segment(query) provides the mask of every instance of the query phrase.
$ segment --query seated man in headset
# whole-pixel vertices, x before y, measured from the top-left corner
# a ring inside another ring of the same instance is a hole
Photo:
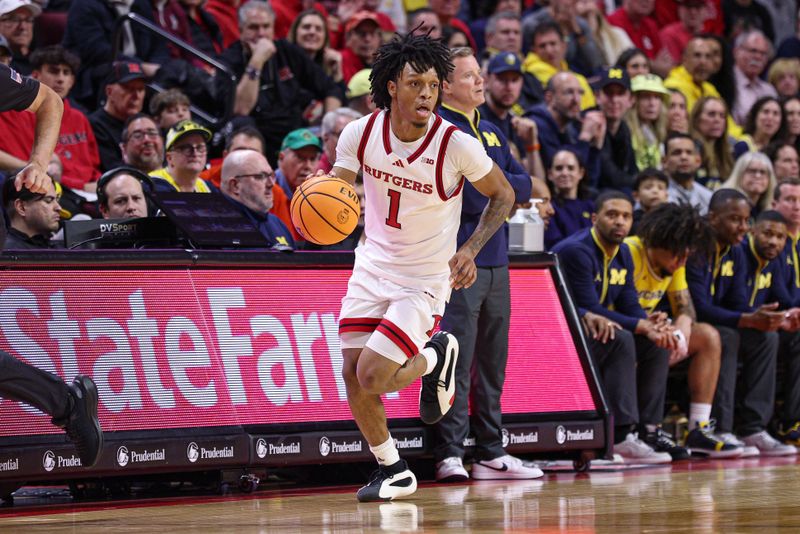
[[[100,177],[97,186],[97,200],[100,213],[103,219],[117,219],[143,217],[148,216],[148,208],[145,190],[151,191],[153,186],[152,181],[149,176],[136,169],[122,166],[111,170]]]

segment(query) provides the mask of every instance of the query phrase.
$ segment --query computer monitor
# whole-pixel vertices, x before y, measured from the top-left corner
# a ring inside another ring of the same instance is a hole
[[[219,193],[155,192],[151,198],[158,207],[186,237],[194,248],[269,248],[270,244],[262,234],[240,210]]]
[[[176,246],[178,240],[174,224],[169,219],[162,217],[141,217],[143,218],[70,220],[64,222],[64,240],[66,249],[131,248],[151,248]]]

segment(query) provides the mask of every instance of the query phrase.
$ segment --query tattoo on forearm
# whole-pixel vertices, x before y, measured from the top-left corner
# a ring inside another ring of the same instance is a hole
[[[488,240],[500,227],[508,215],[511,205],[499,199],[490,198],[489,202],[482,214],[478,225],[467,243],[473,252],[477,254]]]
[[[684,290],[673,294],[672,297],[673,302],[672,303],[673,313],[676,317],[682,315],[686,315],[692,319],[692,321],[696,321],[696,312],[690,294],[688,290]]]

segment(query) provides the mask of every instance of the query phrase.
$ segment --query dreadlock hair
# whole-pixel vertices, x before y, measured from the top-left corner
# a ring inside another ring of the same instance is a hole
[[[698,210],[689,204],[664,203],[644,214],[638,226],[637,233],[646,247],[666,250],[673,254],[681,256],[687,252],[695,252],[708,253],[713,242],[713,238],[710,226],[705,218],[701,216]]]
[[[423,73],[431,68],[435,70],[440,83],[447,78],[454,67],[452,62],[449,58],[450,50],[442,41],[433,39],[425,35],[413,35],[409,33],[404,36],[397,35],[389,42],[381,46],[376,53],[370,76],[372,97],[377,108],[389,110],[391,106],[391,97],[388,91],[387,85],[390,80],[396,83],[406,64],[410,65],[415,72]],[[438,98],[441,99],[441,91]]]

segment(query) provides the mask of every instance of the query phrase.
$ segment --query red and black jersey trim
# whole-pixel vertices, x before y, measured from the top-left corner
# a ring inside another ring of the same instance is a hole
[[[407,158],[408,163],[411,163],[423,154],[432,141],[437,131],[441,125],[443,121],[440,116],[436,115],[434,122],[430,128],[423,142],[413,154]]]
[[[418,348],[405,332],[396,325],[387,319],[385,317],[377,327],[377,331],[381,333],[394,343],[409,359],[419,353]]]
[[[339,327],[339,334],[351,332],[363,332],[372,333],[378,326],[381,321],[381,318],[346,318],[340,320]]]
[[[422,143],[413,154],[406,158],[408,163],[411,163],[422,155],[432,141],[443,121],[439,115],[436,115],[433,123],[426,134],[425,138]],[[385,152],[388,155],[392,154],[390,136],[390,115],[388,110],[384,118],[382,137]]]
[[[448,196],[444,189],[443,172],[444,161],[447,147],[453,134],[458,129],[454,126],[450,126],[444,133],[439,149],[436,162],[435,175],[436,186],[437,192],[441,200],[445,202],[458,195],[463,187],[464,177],[462,176],[458,185],[452,193]]]
[[[380,112],[380,110],[375,110],[369,118],[358,147],[357,156],[360,164],[363,165],[364,159],[364,154],[367,144],[369,140],[370,134],[378,115]]]

